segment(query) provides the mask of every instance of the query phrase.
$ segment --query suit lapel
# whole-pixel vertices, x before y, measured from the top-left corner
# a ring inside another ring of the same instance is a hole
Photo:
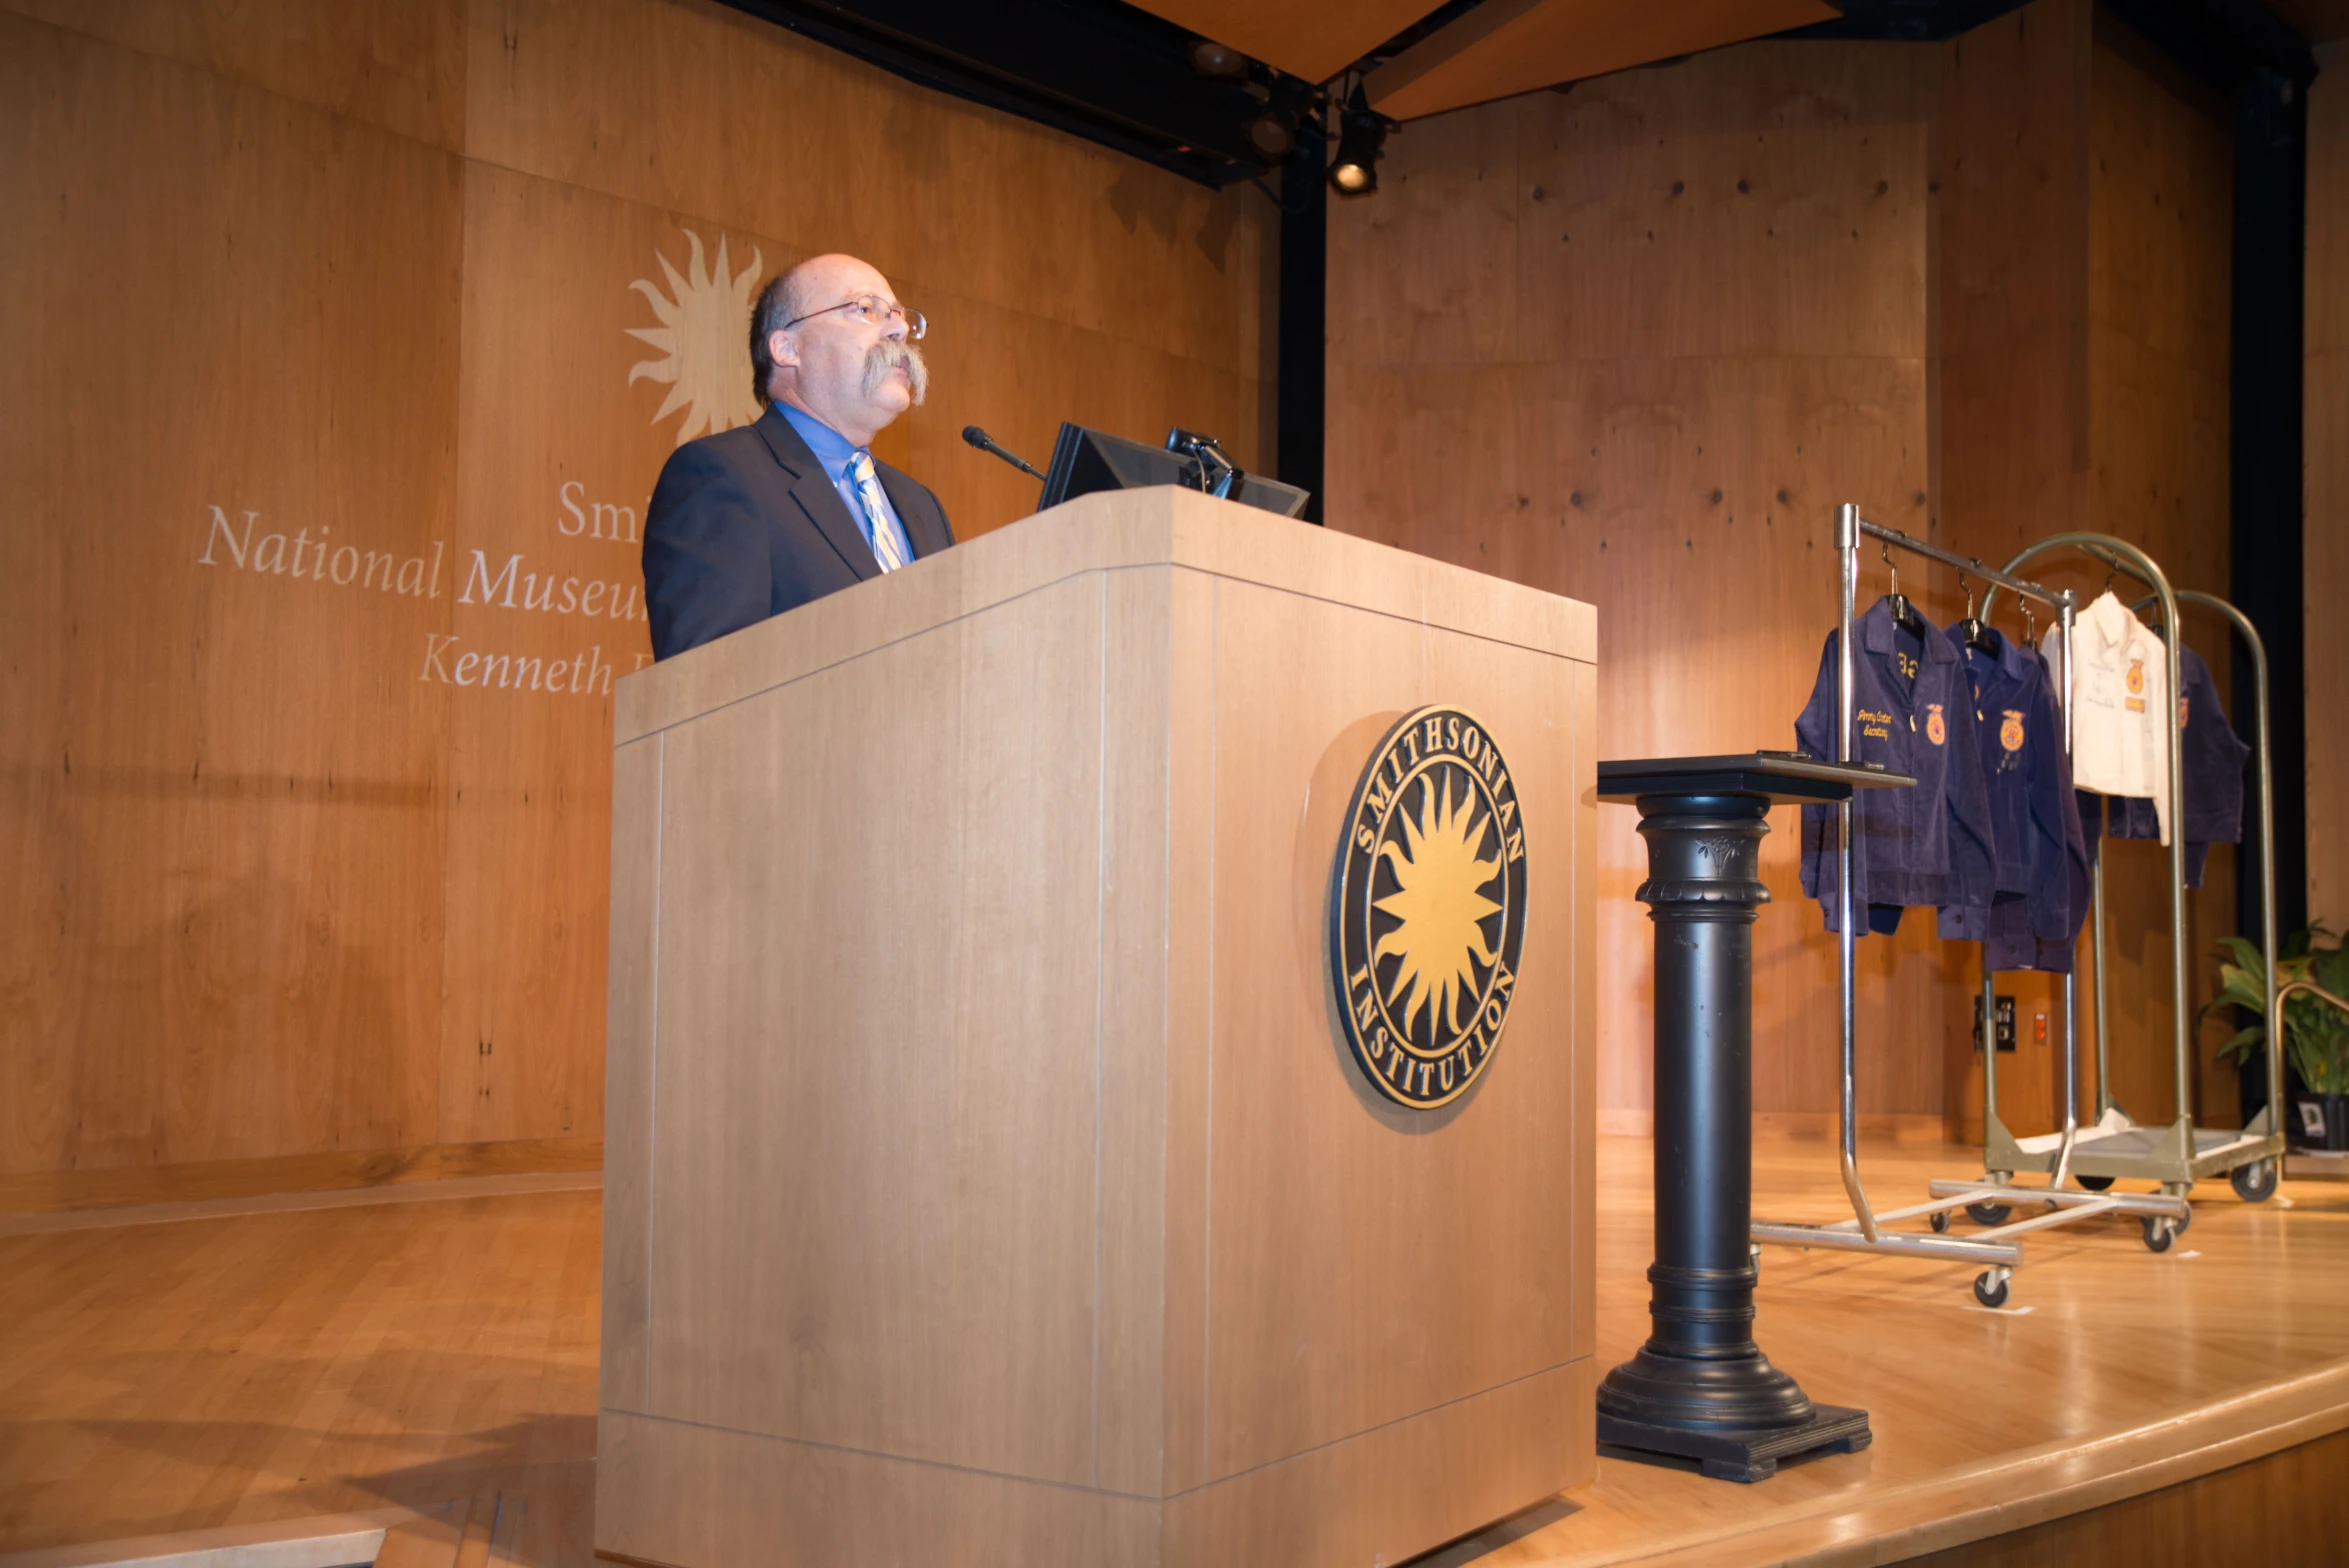
[[[785,417],[771,406],[756,427],[781,468],[791,476],[790,494],[806,516],[861,581],[880,575],[879,564],[840,496],[809,447]]]

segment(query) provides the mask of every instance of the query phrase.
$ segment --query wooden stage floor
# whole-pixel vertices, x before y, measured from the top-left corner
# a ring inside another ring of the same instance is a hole
[[[585,1568],[589,1559],[600,1200],[592,1189],[422,1200],[411,1188],[396,1201],[27,1234],[0,1235],[0,1568],[111,1561],[89,1544],[167,1536],[184,1547],[297,1535],[422,1510],[452,1533],[472,1517],[470,1560]],[[2148,1253],[2133,1222],[2103,1220],[2031,1237],[2008,1311],[1977,1308],[1965,1266],[1767,1249],[1763,1256],[1758,1337],[1814,1398],[1871,1411],[1873,1448],[1793,1466],[1753,1487],[1606,1456],[1597,1481],[1422,1561],[1442,1568],[1654,1562],[1898,1561],[2152,1493],[2183,1498],[2169,1539],[2182,1547],[2198,1515],[2179,1483],[2250,1462],[2316,1464],[2317,1491],[2349,1493],[2349,1183],[2286,1180],[2277,1201],[2250,1207],[2217,1182],[2197,1188],[2195,1224],[2165,1256]],[[1600,1152],[1600,1361],[1624,1360],[1643,1336],[1649,1213],[1646,1141],[1607,1137]],[[1833,1219],[1843,1212],[1828,1143],[1768,1135],[1757,1149],[1757,1211],[1768,1218]],[[1936,1144],[1868,1147],[1862,1165],[1880,1207],[1921,1200],[1928,1175],[1966,1173],[1968,1152]],[[1983,1555],[1967,1561],[2082,1561],[2075,1553]]]

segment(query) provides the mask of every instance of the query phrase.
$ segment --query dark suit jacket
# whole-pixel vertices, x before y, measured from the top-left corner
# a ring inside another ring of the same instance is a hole
[[[807,444],[772,406],[757,423],[695,440],[677,449],[665,464],[648,507],[642,554],[654,657],[666,658],[877,575],[881,570],[861,531]],[[876,460],[877,475],[919,560],[956,542],[935,494],[902,472]]]

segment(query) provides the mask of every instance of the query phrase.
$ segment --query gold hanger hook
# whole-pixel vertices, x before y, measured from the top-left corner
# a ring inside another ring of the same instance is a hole
[[[1899,596],[1897,565],[1890,553],[1888,540],[1880,541],[1880,554],[1890,573],[1890,595],[1896,600]]]
[[[1970,621],[1976,619],[1976,600],[1973,588],[1963,568],[1958,568],[1957,575],[1960,586],[1964,588],[1966,593],[1966,605],[1965,618]]]

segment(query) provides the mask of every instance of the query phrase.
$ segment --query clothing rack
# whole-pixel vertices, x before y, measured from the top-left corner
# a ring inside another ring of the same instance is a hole
[[[1839,1007],[1841,1045],[1840,1168],[1853,1219],[1824,1225],[1754,1222],[1750,1232],[1755,1242],[1982,1262],[1985,1266],[1972,1285],[1978,1302],[1993,1309],[2005,1304],[2012,1272],[2023,1262],[2019,1235],[2104,1213],[2123,1212],[2142,1216],[2150,1232],[2157,1221],[2184,1229],[2186,1210],[2183,1199],[2064,1190],[2059,1182],[2027,1194],[2047,1204],[2049,1212],[1962,1238],[1946,1234],[1948,1210],[2016,1192],[1987,1180],[1935,1185],[1932,1201],[1879,1214],[1869,1204],[1859,1172],[1856,1143],[1856,941],[1853,801],[1837,805]],[[1838,596],[1836,762],[1852,762],[1855,695],[1854,610],[1862,538],[1946,565],[2056,609],[2062,629],[2062,672],[2068,696],[2076,599],[2069,590],[2055,590],[2016,575],[2022,557],[2002,570],[1866,520],[1856,505],[1846,503],[1837,509]],[[1887,1222],[1921,1215],[1929,1217],[1933,1234],[1886,1230]],[[2067,1085],[2077,1072],[2077,1040],[2067,1027]],[[2172,744],[2172,800],[2178,799],[2178,749]],[[2070,750],[2070,708],[2066,704],[2064,742]],[[1985,1028],[1994,1027],[1994,1009],[1985,1007]],[[1989,1090],[1994,1063],[1986,1063],[1986,1094]],[[2182,834],[2173,831],[2173,846],[2182,846]],[[2066,976],[2067,1011],[2073,978]],[[2175,690],[2175,644],[2170,653]],[[2176,730],[2175,702],[2168,717]]]
[[[2162,606],[2169,686],[2171,837],[2170,846],[2172,1038],[2178,1118],[2165,1132],[2139,1127],[2114,1102],[2110,1091],[2104,850],[2092,874],[2092,939],[2097,960],[2094,984],[2097,1120],[2093,1128],[2079,1129],[2076,1112],[2077,1002],[2072,975],[2065,984],[2067,1043],[2064,1127],[2054,1141],[2014,1138],[1997,1119],[1995,1103],[1995,1040],[1990,1038],[1993,980],[1985,970],[1985,1114],[1983,1182],[1934,1182],[1928,1188],[1937,1197],[1996,1188],[1975,1204],[1977,1218],[1993,1212],[2001,1195],[2053,1201],[2070,1176],[2106,1183],[2122,1178],[2152,1180],[2179,1208],[2170,1220],[2136,1203],[2148,1246],[2161,1251],[2192,1219],[2182,1200],[2196,1179],[2224,1174],[2248,1201],[2260,1201],[2274,1192],[2285,1149],[2281,1030],[2273,1024],[2278,1004],[2274,968],[2276,946],[2268,676],[2264,644],[2247,616],[2223,599],[2189,590],[2173,590],[2158,565],[2134,545],[2108,535],[2064,532],[2026,547],[2007,563],[2008,574],[2046,552],[2071,547],[2155,590],[2134,607]],[[2183,602],[2205,606],[2224,617],[2251,652],[2255,679],[2263,928],[2268,1008],[2268,1108],[2243,1131],[2199,1131],[2192,1126],[2184,871],[2183,727],[2179,719]],[[2019,1171],[2048,1171],[2048,1188],[2009,1186]],[[2067,696],[2071,685],[2068,622],[2063,677]]]
[[[2276,1019],[2281,1001],[2273,962],[2278,951],[2277,906],[2273,867],[2272,788],[2268,667],[2263,640],[2247,615],[2225,600],[2190,589],[2175,594],[2180,604],[2198,604],[2221,614],[2251,653],[2253,665],[2259,828],[2259,858],[2261,870],[2262,951],[2267,960],[2264,984],[2268,1018]],[[2268,1053],[2269,1083],[2267,1129],[2280,1133],[2283,1114],[2283,1048],[2280,1029],[2273,1029]],[[2095,1023],[2099,1074],[2099,1114],[2112,1107],[2106,1074],[2107,1036],[2106,1018],[2100,1013]],[[2151,594],[2132,607],[2139,612],[2157,601]],[[2100,947],[2098,954],[2100,968],[2104,956]],[[2182,823],[2183,811],[2173,808]]]

